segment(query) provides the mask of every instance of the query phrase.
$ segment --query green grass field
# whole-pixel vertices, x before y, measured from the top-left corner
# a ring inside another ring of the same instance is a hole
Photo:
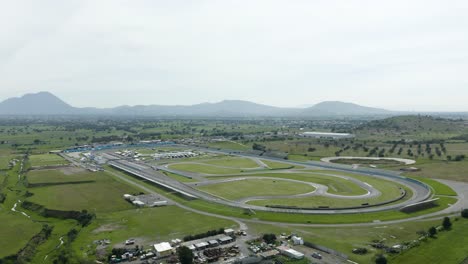
[[[242,169],[247,168],[247,169],[258,168],[259,166],[257,163],[252,160],[248,158],[234,157],[226,157],[222,158],[209,160],[205,160],[205,161],[202,160],[198,161],[207,164],[225,167]]]
[[[14,254],[27,244],[31,237],[38,233],[41,229],[41,224],[30,222],[32,221],[19,213],[9,212],[10,208],[3,208],[0,211],[0,221],[1,225],[0,232],[0,251],[0,259],[6,256]]]
[[[58,155],[52,154],[40,154],[38,155],[31,155],[29,156],[29,160],[31,164],[31,166],[36,167],[46,166],[63,165],[69,164],[70,163]]]
[[[468,182],[468,176],[466,173],[468,170],[468,161],[455,162],[435,161],[424,163],[416,166],[422,170],[417,172],[406,173],[405,175],[412,176],[425,177],[437,179],[444,179],[457,181]]]
[[[305,167],[299,165],[295,165],[279,162],[267,160],[262,160],[262,162],[266,164],[270,169],[301,169]]]
[[[265,177],[273,177],[289,179],[315,183],[325,185],[329,187],[328,192],[333,194],[348,195],[360,195],[365,194],[368,192],[358,185],[354,183],[339,177],[335,177],[318,174],[311,172],[291,173],[287,173],[275,172],[273,173],[245,174],[239,176],[246,177],[252,176]],[[218,179],[221,177],[209,177],[209,179]]]
[[[244,151],[250,149],[250,146],[246,145],[233,141],[222,141],[218,142],[212,142],[207,145],[212,148],[222,149],[235,150]]]
[[[164,174],[169,177],[174,179],[180,182],[197,182],[197,180],[195,179],[191,179],[174,173],[166,172],[161,172]]]
[[[70,183],[84,181],[95,181],[99,179],[98,175],[82,169],[75,168],[69,167],[71,168],[61,169],[62,170],[56,169],[32,170],[27,173],[27,179],[30,184],[47,183]]]
[[[92,212],[107,212],[123,210],[133,208],[133,206],[122,198],[122,195],[126,193],[138,193],[138,190],[126,184],[117,181],[106,173],[100,172],[96,173],[89,172],[78,174],[75,179],[80,179],[87,180],[94,179],[95,182],[89,183],[69,184],[30,188],[29,189],[34,195],[28,198],[29,201],[43,205],[49,209],[66,210],[81,210],[85,209]],[[61,176],[55,176],[55,179],[65,177]]]
[[[138,238],[146,242],[140,246],[148,246],[151,242],[155,243],[177,238],[183,238],[185,235],[203,233],[212,229],[226,228],[237,226],[234,222],[222,219],[201,215],[187,211],[175,206],[166,206],[168,207],[136,209],[110,213],[104,215],[100,215],[93,223],[82,231],[73,245],[73,248],[78,256],[94,255],[96,245],[92,242],[100,239],[110,239],[112,244],[121,243],[130,238]]]
[[[427,241],[423,242],[417,247],[405,252],[400,255],[390,259],[390,263],[414,264],[425,263],[443,264],[447,263],[460,264],[464,263],[468,257],[467,236],[468,238],[468,220],[464,219],[460,219],[459,221],[453,221],[453,225],[452,230],[448,231],[439,232],[435,238],[428,239]]]
[[[17,156],[11,155],[7,155],[5,156],[0,156],[0,170],[4,170],[8,169],[9,162]]]
[[[254,196],[268,196],[272,195],[274,196],[299,194],[311,192],[315,190],[315,188],[309,185],[281,180],[261,179],[248,179],[244,180],[238,180],[196,187],[200,190],[230,200],[236,200],[242,198]]]
[[[210,165],[206,164],[190,163],[179,163],[175,164],[169,165],[169,168],[176,170],[195,173],[208,174],[215,174],[213,175],[222,174],[235,174],[243,172],[244,171],[240,169],[230,168],[224,168]]]

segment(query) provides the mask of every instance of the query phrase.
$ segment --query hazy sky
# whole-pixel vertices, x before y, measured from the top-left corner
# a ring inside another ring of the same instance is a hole
[[[219,101],[225,99],[239,99],[280,106],[295,106],[311,104],[326,100],[339,100],[392,109],[411,110],[468,110],[468,0],[436,1],[424,0],[360,1],[306,0],[302,1],[248,0],[243,1],[211,0],[87,1],[26,1],[0,1],[0,100],[30,92],[50,91],[74,106],[92,106],[105,107],[126,104],[188,104]]]

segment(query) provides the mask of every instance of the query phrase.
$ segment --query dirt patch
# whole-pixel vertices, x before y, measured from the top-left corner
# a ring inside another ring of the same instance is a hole
[[[81,173],[86,172],[86,170],[80,167],[66,166],[68,167],[64,167],[60,168],[60,170],[63,174],[67,175],[71,175]]]
[[[123,227],[123,226],[115,224],[105,224],[107,225],[102,225],[99,227],[93,230],[92,233],[94,233],[107,232],[116,230],[124,228]]]

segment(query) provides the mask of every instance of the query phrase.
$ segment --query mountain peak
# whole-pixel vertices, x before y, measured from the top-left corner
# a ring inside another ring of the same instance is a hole
[[[74,108],[60,99],[56,96],[49,92],[45,91],[40,91],[42,92],[26,94],[20,97],[11,98],[4,101],[0,103],[0,113],[4,115],[18,115],[16,114],[25,115],[50,115],[67,114],[73,112]]]

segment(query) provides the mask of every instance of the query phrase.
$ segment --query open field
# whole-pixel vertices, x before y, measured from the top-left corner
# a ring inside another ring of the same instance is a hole
[[[83,169],[72,167],[68,167],[70,168],[56,169],[30,170],[27,174],[27,179],[30,184],[51,183],[71,183],[83,181],[96,181],[98,177],[92,173]]]
[[[74,251],[81,257],[95,254],[93,240],[110,239],[112,244],[121,243],[130,238],[137,238],[145,242],[139,245],[147,248],[150,242],[164,241],[169,239],[182,238],[186,235],[203,233],[209,230],[222,228],[235,227],[236,225],[234,222],[217,218],[201,215],[184,210],[175,206],[166,206],[168,207],[136,209],[110,213],[100,216],[89,226],[82,231],[73,245]]]
[[[180,182],[195,182],[198,180],[194,179],[191,179],[174,173],[168,172],[164,172],[166,171],[162,172],[163,174],[176,180]]]
[[[467,236],[468,238],[468,220],[462,219],[454,222],[452,218],[453,224],[452,230],[448,231],[439,232],[435,238],[426,240],[428,241],[422,242],[419,246],[401,254],[401,255],[391,258],[390,263],[414,264],[425,263],[433,263],[437,264],[448,263],[452,263],[456,264],[465,262],[468,257]]]
[[[298,165],[293,165],[285,163],[273,161],[267,160],[262,160],[262,162],[266,164],[270,169],[301,169],[305,167]]]
[[[38,233],[41,229],[41,224],[37,223],[32,223],[30,220],[19,213],[13,213],[9,211],[9,208],[3,208],[0,211],[0,222],[2,226],[0,229],[0,237],[3,239],[0,239],[0,259],[6,256],[14,254],[27,244],[31,237]]]
[[[237,168],[242,169],[246,168],[248,169],[257,168],[260,166],[252,160],[247,158],[235,157],[223,157],[223,158],[207,160],[201,160],[198,162],[202,163],[219,166],[224,167]]]
[[[235,180],[227,182],[213,184],[197,187],[199,190],[230,200],[236,200],[242,198],[256,196],[271,196],[290,195],[307,193],[315,190],[315,188],[309,185],[281,180],[263,179],[247,179],[243,180]]]
[[[31,155],[29,156],[29,160],[31,164],[31,166],[35,167],[48,166],[61,165],[65,165],[69,163],[68,161],[57,155],[53,154],[40,154],[36,155]]]
[[[236,177],[242,176],[243,177],[255,176],[258,177],[272,177],[289,179],[302,181],[315,183],[324,185],[329,187],[328,192],[333,194],[348,195],[362,195],[367,193],[367,191],[358,185],[354,183],[339,177],[328,176],[314,173],[312,172],[290,173],[274,173],[245,174],[237,176]],[[209,177],[209,179],[220,179],[219,175],[213,177]]]
[[[349,174],[344,175],[349,175],[364,182],[369,184],[381,192],[382,193],[378,197],[357,199],[349,199],[337,198],[318,196],[284,199],[257,200],[249,202],[250,204],[266,206],[264,205],[284,205],[288,206],[311,207],[327,206],[332,207],[346,207],[359,206],[363,204],[375,204],[392,200],[401,196],[401,188],[405,187],[393,182],[374,178]],[[411,197],[412,193],[408,188],[406,198]]]
[[[195,173],[208,174],[235,174],[243,172],[244,171],[240,169],[230,168],[226,168],[214,166],[206,164],[192,163],[179,163],[175,164],[169,165],[169,168],[176,170]]]
[[[8,167],[10,160],[14,159],[17,156],[11,155],[8,155],[4,156],[0,156],[0,170],[4,170],[9,168]]]
[[[222,141],[218,142],[212,142],[207,145],[212,148],[225,149],[234,150],[238,150],[242,151],[250,149],[250,146],[240,143],[233,141]]]
[[[433,162],[417,165],[417,167],[421,169],[421,171],[415,172],[406,173],[406,175],[411,176],[425,177],[437,179],[444,179],[457,181],[468,182],[468,174],[466,173],[468,170],[468,161],[455,162],[435,161]]]
[[[66,210],[87,210],[93,212],[106,212],[124,210],[133,208],[133,206],[122,198],[122,194],[129,193],[131,194],[140,192],[138,190],[121,182],[117,181],[107,174],[102,172],[94,173],[88,172],[83,174],[73,175],[78,179],[88,180],[93,179],[95,182],[87,183],[72,184],[73,180],[66,184],[55,185],[49,186],[30,188],[29,189],[34,195],[28,198],[29,201],[43,205],[49,209]],[[54,175],[55,179],[65,177]]]

